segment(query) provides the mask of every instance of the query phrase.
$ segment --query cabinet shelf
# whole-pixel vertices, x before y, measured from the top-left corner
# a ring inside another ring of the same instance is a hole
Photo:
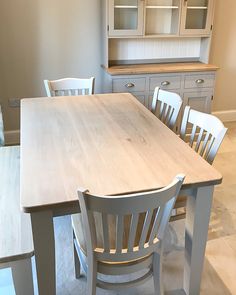
[[[118,9],[116,8],[121,9],[136,9],[139,7],[137,6],[123,5],[117,5],[113,7],[115,8]]]
[[[188,7],[187,9],[199,10],[203,9],[201,10],[206,10],[209,8],[207,7],[201,7],[195,6],[197,7],[191,6],[193,7]]]
[[[146,9],[179,9],[179,7],[177,6],[146,6]]]

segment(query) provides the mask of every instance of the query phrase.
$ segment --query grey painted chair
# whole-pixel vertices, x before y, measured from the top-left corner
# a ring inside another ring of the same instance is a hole
[[[162,283],[162,243],[170,215],[184,179],[184,175],[177,175],[171,184],[160,190],[139,193],[119,196],[98,196],[92,195],[86,190],[80,189],[78,193],[82,217],[82,225],[85,241],[84,246],[80,242],[80,235],[78,214],[72,216],[72,221],[74,232],[75,252],[75,263],[76,277],[80,276],[80,262],[83,267],[87,275],[87,295],[96,295],[96,286],[105,289],[120,290],[143,283],[153,275],[155,294],[157,295],[164,294]],[[131,274],[143,269],[147,270],[144,275],[134,280],[121,283],[109,283],[97,278],[97,273],[113,276]],[[115,223],[109,222],[112,217]],[[100,216],[100,219],[96,219],[96,216]],[[128,219],[131,219],[128,225]],[[141,217],[142,222],[139,222]]]
[[[85,95],[90,95],[94,93],[94,87],[95,79],[96,78],[92,77],[88,79],[68,78],[67,78],[55,80],[48,81],[50,80],[44,80],[44,83],[46,91],[48,97],[60,96]]]
[[[180,133],[180,137],[189,144],[190,147],[192,148],[202,157],[210,164],[212,164],[226,133],[227,129],[219,119],[213,115],[197,111],[186,105],[182,121]],[[186,196],[179,196],[173,209],[186,208]],[[178,213],[171,217],[171,221],[185,218],[185,209],[184,212]]]
[[[181,98],[178,94],[160,89],[159,87],[156,87],[154,93],[152,103],[152,112],[166,125],[171,129],[172,129],[172,131],[176,124],[181,107],[183,102]]]

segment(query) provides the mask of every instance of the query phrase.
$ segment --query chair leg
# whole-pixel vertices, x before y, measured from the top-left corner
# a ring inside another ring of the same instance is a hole
[[[76,279],[79,279],[81,274],[81,269],[80,262],[77,251],[75,244],[76,243],[73,243],[74,253],[74,265],[75,275]]]
[[[88,255],[88,260],[87,258],[88,263],[87,276],[87,295],[94,295],[96,294],[96,290],[97,274],[97,262],[93,256]]]
[[[34,294],[33,281],[32,270],[31,261],[31,257],[26,259],[13,262],[11,266],[13,281],[16,295],[32,295]]]
[[[164,295],[162,279],[162,254],[156,253],[154,253],[153,256],[153,271],[154,289],[154,294],[157,295]]]

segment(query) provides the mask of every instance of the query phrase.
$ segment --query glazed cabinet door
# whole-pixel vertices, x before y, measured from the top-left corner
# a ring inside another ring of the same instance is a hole
[[[116,36],[134,36],[143,34],[143,27],[144,5],[145,0],[108,0],[109,22],[109,26],[108,31],[109,37]]]
[[[213,15],[214,5],[214,0],[182,0],[182,10],[181,23],[180,34],[183,35],[209,35],[211,31]]]
[[[179,23],[181,7],[181,0],[146,0],[145,11],[145,36],[151,35],[155,36],[170,35],[177,35],[179,32]]]

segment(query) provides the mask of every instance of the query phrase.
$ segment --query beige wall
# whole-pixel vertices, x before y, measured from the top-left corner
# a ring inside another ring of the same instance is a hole
[[[217,74],[216,90],[213,105],[213,111],[219,111],[236,109],[236,0],[216,0],[216,5],[213,36],[211,52],[211,57],[210,62],[218,65],[220,69]]]
[[[8,108],[8,99],[16,97],[26,97],[45,96],[45,92],[43,86],[43,79],[51,79],[65,77],[86,77],[95,76],[96,80],[96,91],[100,92],[100,78],[101,74],[100,61],[100,0],[5,0],[1,1],[0,19],[0,102],[3,107],[4,122],[6,130],[12,130],[19,129],[19,108]]]

